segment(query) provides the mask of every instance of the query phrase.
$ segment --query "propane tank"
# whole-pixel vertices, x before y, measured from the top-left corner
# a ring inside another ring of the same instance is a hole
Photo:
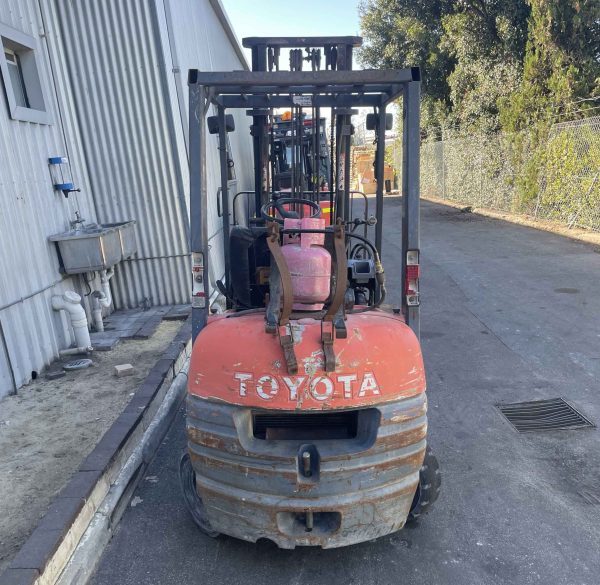
[[[314,233],[284,234],[282,252],[291,275],[294,302],[293,309],[298,310],[321,310],[330,293],[331,265],[331,255],[324,247],[325,234]],[[325,220],[321,218],[311,218],[293,219],[285,218],[284,223],[284,229],[325,229]]]

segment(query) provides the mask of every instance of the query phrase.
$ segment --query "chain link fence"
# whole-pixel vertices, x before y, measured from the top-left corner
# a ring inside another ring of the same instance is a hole
[[[431,196],[477,207],[481,207],[558,221],[572,227],[579,227],[600,231],[600,116],[556,124],[552,128],[544,144],[534,147],[528,136],[520,134],[518,142],[511,136],[501,134],[489,136],[448,137],[440,141],[423,143],[421,151],[421,192],[424,197]],[[528,166],[536,165],[537,184],[527,197],[519,187],[519,174]],[[396,169],[401,169],[401,153],[393,157]],[[515,146],[519,142],[519,151]]]

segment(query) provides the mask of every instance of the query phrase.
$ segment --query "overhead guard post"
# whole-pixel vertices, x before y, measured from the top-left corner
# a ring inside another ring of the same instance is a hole
[[[419,166],[420,146],[420,81],[406,84],[403,105],[403,163],[402,182],[403,214],[402,237],[402,279],[404,280],[406,273],[406,251],[411,250],[419,250],[420,246],[420,170]],[[419,338],[420,335],[420,319],[419,306],[406,306],[406,296],[403,291],[402,297],[407,323]]]
[[[195,306],[192,302],[192,340],[194,341],[198,334],[207,323],[209,304],[208,261],[208,239],[205,155],[205,91],[204,87],[195,83],[190,83],[189,114],[189,126],[190,132],[189,141],[190,173],[190,248],[192,255],[201,253],[203,261],[202,283],[204,294],[204,306]],[[190,71],[189,80],[195,79],[194,72]]]

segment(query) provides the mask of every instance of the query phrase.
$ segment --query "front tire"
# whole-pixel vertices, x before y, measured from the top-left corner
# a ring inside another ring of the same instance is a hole
[[[424,461],[419,473],[419,481],[407,520],[407,523],[415,523],[419,517],[428,512],[432,507],[439,495],[441,487],[441,473],[437,459],[433,454],[429,446],[427,446]]]
[[[189,454],[187,450],[182,456],[180,460],[179,469],[180,483],[183,496],[186,506],[196,524],[203,533],[215,539],[220,533],[213,529],[208,518],[205,507],[197,491],[196,482],[196,477]]]

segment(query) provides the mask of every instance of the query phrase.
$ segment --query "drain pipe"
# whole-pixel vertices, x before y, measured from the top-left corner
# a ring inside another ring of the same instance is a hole
[[[101,283],[102,291],[95,291],[92,293],[93,301],[92,311],[95,331],[102,332],[104,331],[102,312],[102,308],[109,308],[112,303],[112,297],[109,282],[114,275],[114,267],[111,267],[108,271],[106,270],[101,271]]]
[[[86,314],[81,302],[81,297],[75,291],[67,291],[61,296],[56,295],[52,297],[52,308],[57,311],[64,310],[69,316],[74,333],[77,347],[59,351],[60,356],[82,353],[87,353],[93,350],[91,342]]]

